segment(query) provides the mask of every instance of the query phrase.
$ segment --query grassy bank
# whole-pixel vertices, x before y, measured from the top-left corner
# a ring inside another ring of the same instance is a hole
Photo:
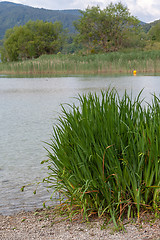
[[[91,94],[79,97],[79,106],[72,105],[70,111],[62,107],[62,114],[59,118],[59,124],[55,126],[52,140],[50,144],[49,159],[47,163],[50,170],[48,179],[45,179],[55,191],[65,195],[67,199],[60,209],[71,209],[71,215],[80,213],[85,217],[96,214],[100,217],[106,215],[113,220],[114,224],[125,217],[140,217],[141,213],[153,211],[156,215],[160,215],[160,129],[159,125],[160,119],[160,100],[154,95],[152,104],[142,107],[142,103],[139,96],[133,100],[125,93],[121,100],[115,89],[104,93],[99,97]]]
[[[149,73],[153,74],[160,73],[160,51],[139,51],[137,52],[117,52],[102,54],[82,56],[80,55],[64,55],[60,54],[54,55],[44,55],[37,59],[33,60],[29,60],[20,62],[0,63],[0,74],[6,74],[21,75],[25,74],[36,75],[41,74],[43,75],[48,74],[52,75],[61,74],[113,74],[122,73],[127,74],[132,73],[133,70],[136,69],[138,73]]]

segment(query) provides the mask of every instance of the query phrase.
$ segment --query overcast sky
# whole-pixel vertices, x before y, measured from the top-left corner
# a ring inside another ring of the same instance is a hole
[[[94,6],[98,5],[102,8],[106,7],[111,1],[109,0],[80,0],[14,0],[6,0],[11,2],[18,3],[34,7],[50,9],[54,10],[71,9],[80,9],[84,10],[89,6]],[[155,20],[159,20],[160,18],[160,0],[121,0],[121,2],[128,7],[132,15],[136,17],[140,20],[146,22],[151,22]],[[112,0],[113,3],[119,2],[120,0],[116,0]],[[0,2],[4,1],[5,0],[0,0]]]

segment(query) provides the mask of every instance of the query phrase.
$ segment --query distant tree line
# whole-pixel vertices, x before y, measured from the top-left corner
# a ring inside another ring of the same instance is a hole
[[[139,20],[130,14],[129,9],[119,2],[115,4],[111,3],[105,9],[101,10],[100,7],[88,7],[85,11],[81,11],[80,19],[76,21],[75,20],[74,25],[77,31],[77,34],[69,34],[64,30],[61,22],[45,22],[41,20],[34,21],[30,21],[23,26],[16,26],[6,31],[1,52],[1,59],[3,62],[8,61],[16,61],[37,58],[43,54],[55,54],[59,52],[66,53],[72,53],[80,50],[80,49],[89,53],[94,53],[116,51],[126,48],[144,48],[148,42],[160,42],[160,22],[150,28],[150,30],[146,34]]]

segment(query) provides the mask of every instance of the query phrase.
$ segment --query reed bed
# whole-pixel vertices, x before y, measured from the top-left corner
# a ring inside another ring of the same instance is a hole
[[[153,211],[157,216],[160,212],[160,108],[160,101],[157,97],[153,95],[152,104],[144,104],[140,98],[141,93],[134,99],[125,93],[121,99],[115,89],[113,89],[106,92],[102,92],[100,96],[91,93],[84,95],[78,97],[78,105],[69,105],[69,109],[62,106],[62,113],[59,117],[57,125],[53,127],[53,135],[49,146],[47,163],[49,171],[48,176],[45,180],[54,191],[60,193],[65,200],[60,206],[63,212],[66,208],[72,217],[77,214],[82,214],[85,219],[95,214],[100,217],[105,215],[108,218],[117,226],[117,222],[126,217],[130,218],[135,217],[139,218],[145,211]]]
[[[90,55],[84,56],[76,54],[74,55],[64,55],[60,54],[54,55],[44,55],[37,59],[32,60],[28,60],[20,62],[0,63],[0,74],[14,74],[18,75],[27,74],[33,75],[40,74],[49,74],[53,75],[58,74],[100,74],[107,73],[105,74],[123,73],[127,74],[132,72],[135,68],[139,73],[150,73],[154,74],[156,73],[160,73],[160,51],[140,51],[136,52],[115,52],[111,53]]]

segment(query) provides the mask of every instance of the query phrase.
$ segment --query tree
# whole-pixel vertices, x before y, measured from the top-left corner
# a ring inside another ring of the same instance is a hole
[[[154,41],[158,41],[159,43],[160,39],[160,23],[159,21],[156,25],[152,26],[148,33],[150,39]]]
[[[61,50],[64,41],[62,24],[59,22],[52,23],[50,22],[43,22],[42,20],[38,20],[36,21],[30,21],[23,26],[16,26],[12,29],[7,30],[5,36],[2,52],[2,61],[12,61],[23,60],[32,58],[36,58],[43,54],[53,54]]]
[[[123,43],[127,37],[129,33],[132,33],[136,31],[136,28],[139,24],[139,20],[132,16],[130,14],[129,10],[121,3],[114,4],[110,3],[105,9],[101,10],[99,6],[95,7],[87,8],[85,12],[81,11],[82,15],[80,19],[75,24],[76,29],[79,33],[78,37],[80,41],[84,43],[89,49],[99,50],[104,52],[117,50],[123,46]]]

